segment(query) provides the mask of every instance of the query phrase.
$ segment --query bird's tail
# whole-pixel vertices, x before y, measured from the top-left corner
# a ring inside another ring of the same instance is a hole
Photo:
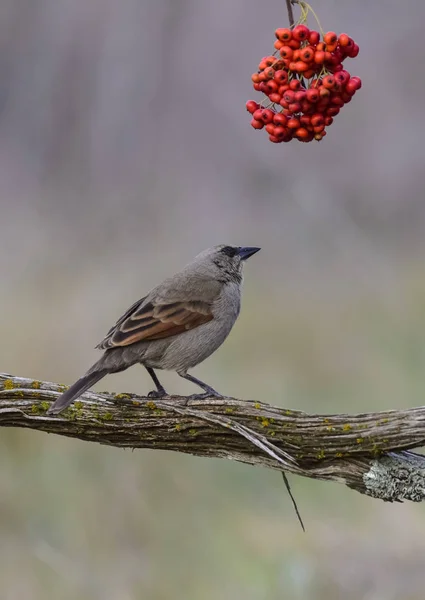
[[[94,370],[93,372],[90,368],[89,372],[78,380],[72,385],[51,405],[46,414],[57,414],[61,412],[66,408],[77,398],[94,385],[98,381],[106,375],[108,371],[104,369]]]

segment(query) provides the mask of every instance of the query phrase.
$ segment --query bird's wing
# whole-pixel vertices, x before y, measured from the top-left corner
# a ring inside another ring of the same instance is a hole
[[[149,301],[146,297],[132,305],[110,330],[104,339],[96,348],[103,349],[126,346],[139,342],[155,340],[170,337],[194,328],[213,319],[212,308],[212,302],[197,300],[171,301],[157,300],[153,299]]]

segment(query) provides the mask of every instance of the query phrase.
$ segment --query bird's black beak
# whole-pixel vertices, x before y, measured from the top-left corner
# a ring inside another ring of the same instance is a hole
[[[238,251],[239,257],[240,255],[241,260],[246,260],[260,250],[260,248],[256,247],[240,247]]]

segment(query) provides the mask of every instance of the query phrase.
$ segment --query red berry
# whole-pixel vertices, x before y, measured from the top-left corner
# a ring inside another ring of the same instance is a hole
[[[338,40],[340,46],[344,48],[345,47],[347,47],[350,43],[350,39],[351,39],[347,34],[343,33],[339,35]]]
[[[293,56],[294,51],[293,50],[290,46],[285,45],[281,47],[280,52],[280,56],[284,59],[291,60]]]
[[[290,129],[296,129],[300,127],[300,121],[298,118],[294,117],[293,117],[288,120],[287,127]]]
[[[331,97],[331,104],[337,106],[342,107],[344,104],[344,102],[340,94],[338,93],[334,93]]]
[[[286,131],[286,128],[281,126],[276,126],[275,129],[274,135],[277,137],[281,137],[281,136],[285,135]]]
[[[279,28],[275,30],[275,35],[277,39],[283,42],[287,42],[291,40],[292,38],[292,32],[290,29],[286,28]]]
[[[359,89],[362,87],[362,83],[360,78],[356,76],[352,77],[351,77],[350,81],[352,85],[356,86],[355,87],[355,89]]]
[[[246,104],[246,110],[252,114],[259,108],[259,104],[256,102],[252,100],[249,100]]]
[[[276,71],[272,68],[274,67],[267,67],[264,71],[264,75],[266,79],[273,79],[275,72]]]
[[[319,99],[319,93],[318,89],[314,88],[309,88],[306,92],[306,97],[309,102],[314,103],[318,101]]]
[[[306,97],[306,91],[303,89],[299,90],[295,93],[295,102],[297,102],[301,103]]]
[[[295,50],[300,48],[301,42],[295,39],[291,39],[287,44],[289,46],[293,49]]]
[[[295,93],[293,90],[289,89],[284,93],[283,98],[288,104],[293,103],[295,100]]]
[[[288,108],[291,113],[297,113],[301,110],[301,106],[300,103],[294,102],[295,103],[290,103]]]
[[[312,46],[309,45],[300,50],[300,59],[304,62],[308,63],[312,61],[314,58],[315,52]]]
[[[288,75],[287,71],[283,70],[277,70],[275,73],[274,80],[280,85],[287,83],[288,79]]]
[[[348,49],[347,50],[347,56],[351,58],[355,58],[359,53],[359,47],[358,45],[354,43],[352,47]]]
[[[273,122],[277,125],[284,127],[287,125],[287,117],[285,116],[281,113],[276,113],[274,116]]]
[[[303,141],[308,138],[310,134],[309,134],[308,130],[304,127],[301,127],[297,128],[294,135],[299,139]]]
[[[261,112],[261,120],[266,124],[271,123],[273,120],[274,112],[269,109],[263,109]]]
[[[338,72],[334,74],[335,79],[340,86],[344,87],[349,80],[350,79],[350,75],[347,71],[342,69]]]
[[[301,111],[305,114],[310,114],[314,112],[314,107],[310,102],[306,101],[303,101],[301,105]]]
[[[264,127],[264,123],[261,121],[254,119],[252,119],[251,122],[251,126],[255,129],[261,129]]]
[[[296,25],[292,31],[292,38],[298,41],[303,41],[308,39],[310,32],[310,30],[304,25]]]
[[[308,40],[311,45],[315,45],[319,43],[320,39],[320,33],[318,32],[319,31],[311,30],[309,35]]]
[[[324,42],[328,45],[332,45],[337,43],[338,39],[338,37],[336,33],[331,31],[325,34],[323,40],[324,38]]]
[[[333,117],[339,114],[340,110],[340,108],[335,106],[330,106],[332,107],[327,108],[326,113],[327,116],[329,116]]]
[[[308,70],[309,67],[307,63],[303,61],[297,61],[295,64],[295,68],[294,70],[299,73],[303,73]]]
[[[265,131],[271,135],[275,135],[275,128],[274,124],[270,123],[265,126]]]
[[[300,89],[301,85],[301,84],[300,80],[296,79],[292,79],[290,83],[289,84],[290,89],[293,91],[297,91]]]
[[[270,101],[276,104],[279,104],[281,99],[281,95],[278,93],[271,93],[269,96]]]
[[[279,138],[273,135],[269,135],[269,140],[274,143],[282,143],[280,142],[284,141]]]
[[[271,79],[265,85],[266,90],[267,94],[273,93],[277,92],[279,86],[278,85],[275,81]]]
[[[325,52],[323,51],[316,51],[314,57],[314,62],[319,65],[321,65],[324,63],[325,59]]]
[[[333,75],[326,75],[323,79],[323,86],[328,89],[331,90],[335,88],[335,79]]]
[[[316,127],[324,124],[324,119],[323,115],[319,113],[315,113],[311,118],[311,123],[313,127]]]

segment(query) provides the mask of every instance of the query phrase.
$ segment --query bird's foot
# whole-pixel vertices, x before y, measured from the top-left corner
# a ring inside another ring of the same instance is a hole
[[[196,400],[210,398],[224,398],[224,396],[215,391],[211,389],[212,390],[207,392],[195,394],[185,397],[189,400]]]
[[[168,395],[164,388],[160,390],[152,390],[152,391],[148,393],[147,397],[150,398],[162,398]]]

